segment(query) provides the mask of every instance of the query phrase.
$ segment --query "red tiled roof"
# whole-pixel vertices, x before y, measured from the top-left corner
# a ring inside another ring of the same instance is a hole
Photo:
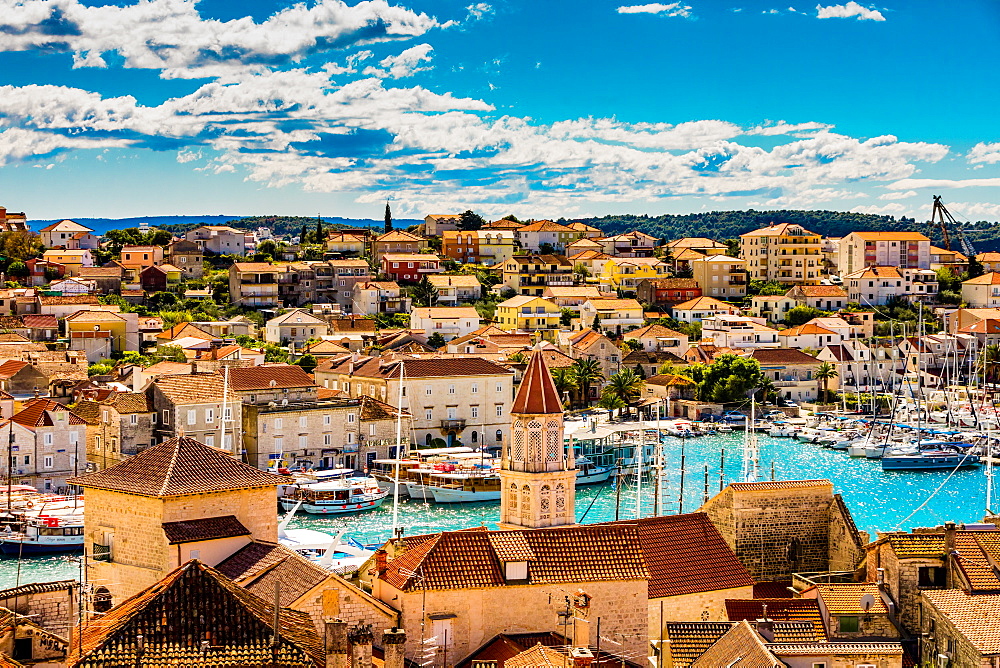
[[[951,590],[924,590],[922,594],[965,638],[977,650],[984,656],[1000,656],[1000,595],[991,595],[981,594],[971,595],[961,589]]]
[[[826,639],[826,633],[818,601],[814,599],[796,598],[769,598],[752,600],[738,599],[727,599],[725,603],[727,615],[730,621],[738,621],[742,620],[753,621],[766,617],[776,621],[804,621],[810,623],[814,630],[815,640],[822,641]]]
[[[664,639],[669,641],[668,649],[674,668],[686,668],[732,628],[735,624],[731,622],[668,622],[664,624],[666,632]]]
[[[563,414],[563,408],[558,392],[547,366],[543,355],[533,354],[528,364],[523,378],[511,409],[511,414],[548,414],[552,413]]]
[[[763,491],[783,489],[808,488],[817,487],[828,487],[832,488],[832,484],[829,480],[821,479],[815,479],[813,480],[771,481],[739,483],[732,483],[728,486],[736,491]]]
[[[239,368],[230,368],[229,373],[229,382],[231,390],[239,392],[274,389],[311,387],[315,386],[313,378],[297,365],[264,365],[255,367]]]
[[[0,379],[8,379],[12,377],[22,370],[25,367],[30,365],[27,362],[15,360],[9,360],[0,365]]]
[[[486,375],[513,375],[510,370],[493,362],[475,357],[449,357],[447,358],[413,359],[403,359],[404,367],[404,377],[408,379],[424,377],[479,376]],[[354,376],[390,379],[399,378],[399,360],[376,357],[359,358],[355,363]],[[330,360],[328,368],[326,362],[322,363],[323,369],[339,373],[348,373],[350,365],[350,356],[335,360]]]
[[[215,373],[195,373],[179,375],[164,375],[156,378],[152,384],[172,403],[179,405],[213,403],[221,403],[224,395],[224,382],[222,376]],[[231,401],[239,398],[234,396]],[[151,373],[148,368],[145,373]]]
[[[52,329],[58,327],[58,322],[56,316],[52,315],[24,315],[21,316],[24,326],[29,328],[48,329]]]
[[[225,452],[203,444],[190,437],[180,437],[167,440],[107,469],[71,479],[70,483],[84,487],[159,498],[244,489],[273,487],[289,481],[289,478],[268,473],[242,463]]]
[[[796,364],[803,364],[820,365],[820,360],[797,349],[755,349],[749,357],[756,360],[763,366],[777,364],[781,365]]]
[[[67,409],[65,405],[43,398],[35,398],[24,404],[23,409],[12,416],[11,420],[21,425],[30,427],[55,426],[56,422],[51,418],[51,412],[68,412],[68,424],[86,424],[85,420],[73,412]]]

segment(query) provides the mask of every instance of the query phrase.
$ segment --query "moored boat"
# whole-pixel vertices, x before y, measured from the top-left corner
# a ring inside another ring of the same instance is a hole
[[[0,552],[11,555],[55,553],[82,550],[84,543],[84,525],[82,512],[77,514],[56,516],[42,515],[26,519],[23,523],[20,531],[13,531],[10,526],[0,532]]]
[[[322,515],[354,513],[377,508],[390,493],[379,488],[378,481],[369,477],[353,477],[327,481],[298,485],[289,490],[279,499],[283,510],[291,510],[302,500],[301,509],[310,514]]]

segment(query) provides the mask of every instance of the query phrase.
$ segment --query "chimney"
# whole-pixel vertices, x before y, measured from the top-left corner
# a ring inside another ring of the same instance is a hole
[[[373,635],[371,625],[367,624],[359,623],[348,632],[348,640],[350,647],[350,668],[373,668],[372,657],[372,651]]]
[[[325,668],[349,668],[349,661],[347,631],[347,623],[340,619],[336,619],[332,621],[326,620],[325,625],[324,641],[326,653],[326,659]]]
[[[579,647],[571,649],[570,656],[573,662],[573,668],[589,668],[592,664],[594,660],[594,656],[590,649],[586,647]]]
[[[945,530],[944,534],[945,550],[946,554],[951,554],[955,549],[956,523],[952,521],[948,521],[944,525]]]
[[[774,632],[774,622],[766,617],[766,611],[765,613],[765,617],[756,620],[755,627],[758,634],[763,637],[766,642],[774,642],[775,637]]]
[[[384,668],[404,668],[405,649],[406,635],[404,630],[395,628],[384,630],[382,636],[382,642],[384,661]]]
[[[387,569],[388,557],[388,552],[384,549],[380,549],[375,552],[376,568],[377,575],[380,577],[384,574]]]

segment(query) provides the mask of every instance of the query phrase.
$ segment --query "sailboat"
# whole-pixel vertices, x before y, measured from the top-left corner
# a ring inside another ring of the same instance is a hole
[[[347,530],[341,530],[334,535],[315,530],[303,528],[289,529],[288,525],[303,502],[299,501],[286,515],[278,525],[278,537],[279,543],[324,568],[339,572],[345,572],[356,569],[373,555],[374,551],[366,548],[356,540],[345,536]]]

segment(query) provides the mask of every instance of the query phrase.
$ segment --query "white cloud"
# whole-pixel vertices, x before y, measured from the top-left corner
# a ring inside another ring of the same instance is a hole
[[[433,48],[428,44],[424,43],[409,48],[397,55],[384,58],[379,64],[383,69],[372,67],[366,68],[363,73],[367,76],[376,76],[396,79],[410,76],[420,72],[428,71],[432,68],[420,64],[428,62],[432,59],[431,52]]]
[[[863,6],[852,0],[843,5],[833,5],[827,6],[817,5],[817,17],[821,19],[832,18],[846,18],[857,17],[858,20],[864,20],[885,21],[884,17],[880,11]]]
[[[222,76],[231,70],[258,71],[270,66],[291,64],[312,53],[375,42],[416,37],[440,25],[437,20],[425,14],[390,5],[386,0],[363,0],[351,6],[340,0],[318,0],[314,4],[293,4],[259,23],[248,17],[227,21],[203,18],[196,9],[196,0],[144,0],[127,6],[87,6],[79,0],[0,0],[0,34],[5,35],[0,50],[23,51],[38,49],[70,51],[74,56],[74,67],[105,67],[104,53],[118,52],[127,67],[159,69],[164,78]]]
[[[878,199],[883,201],[907,199],[918,195],[917,191],[911,190],[904,192],[893,192],[885,193],[879,196]]]
[[[982,220],[1000,220],[1000,204],[995,203],[973,202],[958,202],[947,204],[948,208],[956,218],[963,218],[971,221]]]
[[[829,124],[814,122],[808,122],[793,124],[789,124],[784,121],[779,121],[775,123],[767,122],[751,129],[746,133],[767,136],[783,135],[786,134],[797,136],[807,136],[809,132],[829,130],[834,127]]]
[[[892,190],[903,190],[915,188],[955,188],[978,187],[1000,187],[1000,178],[982,178],[980,179],[903,179],[887,185],[885,187]]]
[[[641,5],[619,6],[616,11],[620,14],[637,14],[641,13],[660,14],[673,17],[678,16],[688,18],[692,17],[692,7],[686,5],[681,2],[673,2],[668,4],[658,3],[653,3]]]
[[[468,14],[468,19],[475,20],[480,20],[494,13],[494,10],[492,6],[484,2],[479,2],[466,7]]]
[[[979,142],[969,152],[966,157],[968,162],[974,164],[994,164],[1000,162],[1000,142],[994,143],[989,143]]]
[[[889,215],[900,216],[905,215],[910,211],[907,207],[899,203],[893,203],[884,205],[867,205],[852,207],[851,212],[880,215]]]

